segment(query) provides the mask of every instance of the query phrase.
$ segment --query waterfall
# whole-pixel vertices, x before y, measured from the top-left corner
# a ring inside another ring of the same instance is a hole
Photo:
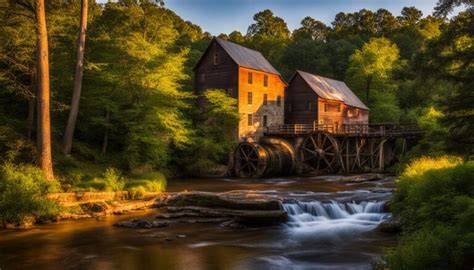
[[[306,237],[317,238],[326,238],[331,239],[336,237],[339,238],[345,236],[354,236],[354,234],[361,233],[375,229],[380,223],[390,217],[390,213],[383,213],[384,202],[360,202],[342,203],[334,201],[324,203],[317,201],[311,201],[307,202],[299,201],[292,203],[283,203],[282,207],[288,214],[289,221],[284,225],[288,232],[295,234],[302,234]]]

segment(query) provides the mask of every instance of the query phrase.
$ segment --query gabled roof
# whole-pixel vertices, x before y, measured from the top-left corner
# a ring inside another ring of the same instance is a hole
[[[341,101],[348,105],[366,110],[370,110],[349,88],[344,82],[331,79],[312,74],[298,70],[293,76],[290,80],[290,83],[296,75],[299,74],[315,93],[320,97],[324,99]]]
[[[210,44],[215,41],[219,44],[234,61],[237,65],[248,68],[252,69],[266,72],[274,74],[281,76],[281,75],[268,61],[263,55],[259,52],[225,40],[221,39],[215,36]],[[202,56],[196,65],[195,68],[198,66],[202,59]],[[206,52],[202,55],[204,56]]]

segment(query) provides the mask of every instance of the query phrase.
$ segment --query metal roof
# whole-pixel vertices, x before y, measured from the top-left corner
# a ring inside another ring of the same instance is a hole
[[[216,40],[235,62],[240,66],[257,70],[263,71],[281,76],[281,75],[268,61],[263,55],[259,52],[225,40],[215,37],[214,39]]]
[[[369,109],[349,88],[344,82],[331,79],[312,74],[298,70],[297,72],[315,92],[318,96],[324,99],[334,100],[341,101],[350,106],[351,106],[367,110]]]

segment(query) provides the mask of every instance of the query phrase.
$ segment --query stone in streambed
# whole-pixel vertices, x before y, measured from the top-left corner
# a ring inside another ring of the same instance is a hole
[[[279,201],[274,199],[250,192],[232,193],[192,192],[183,192],[169,197],[161,202],[164,206],[194,206],[216,208],[222,208],[244,210],[279,210],[280,206]]]
[[[401,232],[402,223],[400,219],[394,218],[392,218],[384,221],[378,225],[377,229],[379,232],[396,234],[397,233]]]

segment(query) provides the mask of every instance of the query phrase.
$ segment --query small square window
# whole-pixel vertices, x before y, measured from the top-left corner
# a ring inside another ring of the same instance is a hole
[[[252,104],[253,100],[253,97],[252,92],[248,92],[248,97],[247,97],[248,99],[248,103],[249,105]]]
[[[248,84],[253,84],[253,73],[252,72],[248,72]]]
[[[263,105],[266,106],[267,106],[268,102],[268,96],[269,95],[265,94],[263,96]]]
[[[276,103],[279,108],[281,105],[281,96],[277,96],[277,99]]]
[[[263,124],[262,122],[263,127],[267,127],[268,122],[266,121],[268,121],[267,116],[268,115],[264,115],[263,118],[263,122],[262,120]]]
[[[264,87],[268,87],[268,75],[264,75],[264,80],[263,81]]]
[[[252,126],[253,124],[253,114],[248,114],[248,126]]]

